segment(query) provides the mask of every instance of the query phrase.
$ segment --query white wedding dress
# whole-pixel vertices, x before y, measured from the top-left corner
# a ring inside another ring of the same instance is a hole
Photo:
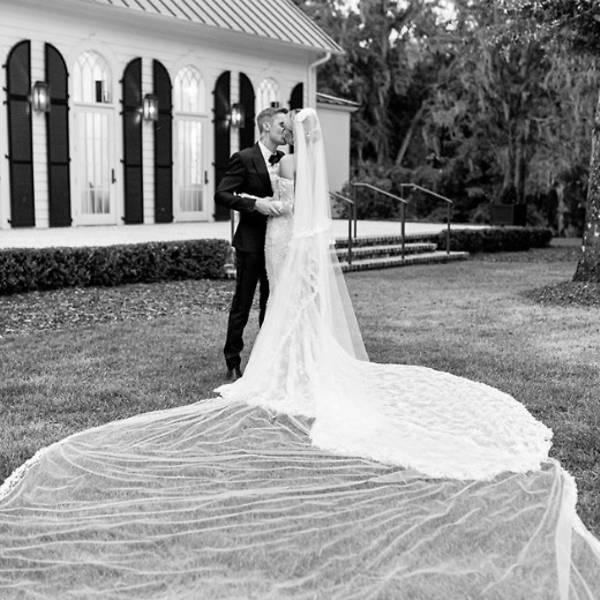
[[[282,212],[279,217],[268,219],[265,240],[265,261],[270,287],[274,286],[281,273],[287,254],[289,243],[293,235],[294,181],[272,173],[271,178],[272,188],[274,192],[273,201],[277,203]]]
[[[217,390],[221,396],[179,408],[141,415],[77,434],[39,452],[0,487],[0,598],[195,599],[199,598],[444,600],[449,599],[600,599],[600,546],[577,517],[575,481],[549,455],[551,432],[512,397],[486,385],[423,367],[369,363],[333,245],[321,131],[314,109],[304,109],[293,119],[297,157],[296,183],[277,179],[278,201],[289,207],[285,216],[268,221],[265,251],[271,290],[267,313],[242,378]]]

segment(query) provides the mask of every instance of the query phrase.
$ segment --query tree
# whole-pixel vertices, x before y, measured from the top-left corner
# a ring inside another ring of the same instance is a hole
[[[353,150],[360,164],[372,160],[380,166],[392,163],[399,150],[398,129],[407,117],[392,109],[398,106],[398,98],[405,98],[410,87],[414,86],[415,54],[418,50],[418,39],[430,34],[435,24],[433,13],[435,2],[424,0],[402,3],[395,0],[362,0],[358,5],[358,12],[350,11],[341,3],[334,0],[310,0],[306,2],[295,0],[297,4],[335,39],[346,51],[345,55],[335,57],[319,68],[318,83],[320,91],[351,97],[361,106],[352,119]],[[411,112],[417,112],[418,106]]]
[[[346,55],[336,56],[319,68],[318,90],[355,99],[362,105],[352,118],[352,154],[354,171],[380,187],[400,192],[398,184],[409,180],[426,185],[457,200],[455,207],[460,218],[485,218],[485,209],[477,208],[482,201],[497,198],[529,204],[533,220],[545,218],[533,209],[534,201],[543,212],[545,198],[553,184],[561,190],[569,180],[585,183],[590,149],[589,127],[599,84],[595,63],[586,52],[572,50],[577,44],[572,33],[567,52],[565,48],[566,26],[560,25],[561,37],[555,34],[564,12],[560,1],[532,0],[454,0],[457,18],[452,22],[444,22],[436,11],[438,0],[361,0],[358,11],[349,11],[343,0],[293,0],[346,50]],[[557,8],[555,16],[539,15],[553,4]],[[426,216],[429,206],[419,201],[420,216]],[[586,4],[582,1],[566,0],[575,5]]]
[[[575,52],[581,55],[591,55],[597,58],[600,53],[600,4],[595,0],[515,0],[515,6],[525,15],[536,19],[542,32],[548,37],[559,38]],[[595,116],[595,120],[591,133],[592,140],[586,204],[586,218],[583,235],[582,252],[574,277],[576,281],[600,282],[600,94],[599,92]]]
[[[430,102],[428,136],[450,140],[449,149],[454,156],[473,165],[483,162],[490,165],[487,176],[497,180],[495,196],[505,202],[521,204],[526,203],[527,185],[536,151],[545,138],[544,123],[558,122],[553,89],[548,84],[548,77],[553,65],[553,58],[539,38],[532,34],[530,23],[526,20],[511,21],[511,12],[495,1],[485,0],[479,2],[457,2],[456,6],[458,19],[453,32],[453,59],[443,79],[438,82],[437,92]]]

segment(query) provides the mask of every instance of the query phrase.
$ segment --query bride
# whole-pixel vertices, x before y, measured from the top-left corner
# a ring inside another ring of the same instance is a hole
[[[217,390],[221,396],[184,407],[140,415],[77,434],[43,450],[14,473],[0,488],[0,593],[1,598],[384,598],[395,599],[500,598],[600,598],[600,546],[577,517],[574,479],[549,457],[551,432],[512,397],[486,385],[423,367],[369,363],[333,246],[322,134],[315,110],[303,108],[291,121],[296,154],[283,162],[276,186],[287,216],[269,222],[265,250],[272,291],[266,316],[242,378]]]

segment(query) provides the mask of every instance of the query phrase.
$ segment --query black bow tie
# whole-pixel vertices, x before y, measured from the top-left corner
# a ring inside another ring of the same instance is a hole
[[[281,159],[283,155],[284,154],[279,153],[275,153],[269,156],[269,164],[272,166],[278,163]]]

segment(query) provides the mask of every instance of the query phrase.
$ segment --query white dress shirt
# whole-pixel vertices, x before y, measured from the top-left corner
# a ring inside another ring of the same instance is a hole
[[[276,153],[271,151],[259,140],[258,144],[263,156],[265,163],[266,167],[270,174],[277,174],[278,170],[278,163],[271,165],[269,161],[270,156]]]

